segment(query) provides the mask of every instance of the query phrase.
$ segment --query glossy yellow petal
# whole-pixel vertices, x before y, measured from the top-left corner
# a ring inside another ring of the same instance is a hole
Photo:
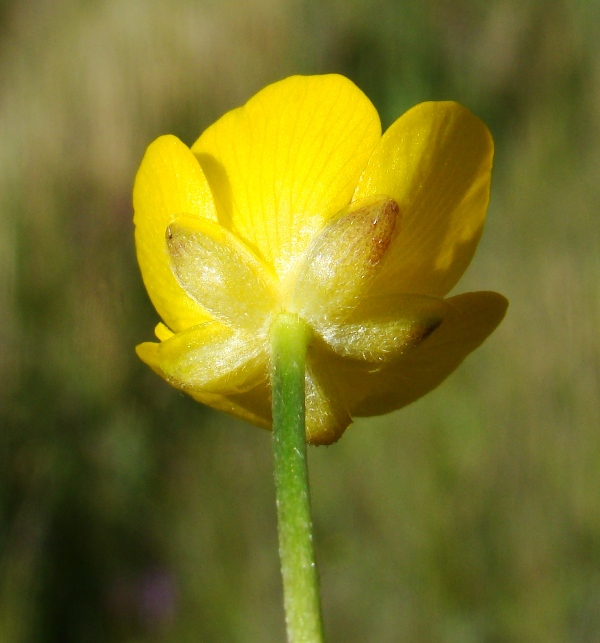
[[[228,113],[206,130],[192,148],[199,160],[212,188],[220,222],[245,240],[282,278],[327,220],[350,202],[359,177],[380,137],[380,122],[376,111],[366,96],[350,81],[338,75],[308,77],[294,76],[266,87],[240,108]]]
[[[172,269],[179,283],[188,295],[210,313],[213,318],[234,327],[255,331],[266,325],[277,302],[277,285],[274,277],[268,273],[264,266],[237,237],[217,223],[208,220],[185,215],[179,217],[168,226],[166,233],[166,242]]]
[[[268,359],[265,350],[265,344],[249,334],[232,330],[216,322],[206,322],[197,326],[178,333],[159,344],[147,342],[135,347],[139,357],[172,385],[187,392],[200,392],[224,394],[242,392],[255,386],[264,376]]]
[[[137,255],[144,282],[150,297],[158,313],[172,330],[177,331],[197,324],[206,319],[207,315],[180,287],[170,269],[165,244],[165,230],[175,216],[182,213],[217,220],[211,193],[201,168],[190,150],[174,136],[162,136],[151,144],[147,150],[136,177],[133,196],[135,232]]]
[[[385,194],[396,200],[402,213],[402,229],[377,280],[381,293],[390,290],[444,296],[456,283],[470,262],[482,232],[489,195],[493,150],[493,143],[487,127],[465,108],[453,102],[430,102],[417,105],[399,118],[384,134],[360,180],[354,199],[376,194]]]
[[[504,317],[508,303],[505,298],[495,292],[475,292],[460,295],[448,299],[447,317],[438,329],[429,337],[397,360],[375,369],[372,363],[338,359],[332,366],[342,397],[353,415],[362,416],[381,415],[405,406],[421,397],[436,387],[461,364],[467,355],[478,347],[493,331]]]
[[[330,348],[342,356],[369,362],[390,361],[413,349],[430,336],[442,324],[448,313],[449,305],[445,300],[421,295],[401,294],[393,296],[366,297],[345,322],[340,324],[327,324],[315,327]]]
[[[333,321],[343,321],[359,303],[383,264],[395,230],[399,211],[394,200],[383,198],[376,198],[364,203],[358,208],[330,222],[314,241],[301,265],[290,307],[311,324],[328,324]]]

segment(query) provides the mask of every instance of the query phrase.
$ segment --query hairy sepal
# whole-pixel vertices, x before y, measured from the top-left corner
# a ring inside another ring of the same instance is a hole
[[[374,197],[352,210],[332,220],[314,241],[301,266],[292,298],[291,307],[314,326],[332,321],[341,322],[356,308],[382,266],[394,235],[399,214],[399,208],[395,201],[386,197]]]

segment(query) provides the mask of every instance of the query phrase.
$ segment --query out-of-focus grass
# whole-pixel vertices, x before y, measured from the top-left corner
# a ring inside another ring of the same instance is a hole
[[[281,641],[283,634],[268,434],[202,408],[170,388],[136,360],[132,346],[151,337],[156,317],[143,291],[134,258],[130,197],[132,180],[146,145],[159,134],[173,132],[190,144],[208,123],[267,83],[292,73],[344,72],[375,101],[385,126],[416,101],[445,98],[462,101],[489,124],[496,139],[497,157],[489,221],[480,250],[458,290],[493,288],[510,297],[509,316],[494,337],[436,392],[407,409],[387,417],[357,421],[338,445],[309,451],[326,624],[332,641],[499,642],[592,642],[600,629],[600,219],[600,51],[598,3],[511,0],[407,3],[378,0],[172,2],[1,2],[0,6],[0,638],[1,642]]]

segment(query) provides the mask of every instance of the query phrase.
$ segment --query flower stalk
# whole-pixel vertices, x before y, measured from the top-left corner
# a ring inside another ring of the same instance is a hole
[[[281,313],[276,318],[271,329],[272,363],[274,476],[275,480],[280,556],[284,593],[284,603],[288,641],[292,643],[320,643],[323,639],[318,577],[314,552],[306,454],[305,423],[305,368],[309,329],[306,323],[296,314]]]

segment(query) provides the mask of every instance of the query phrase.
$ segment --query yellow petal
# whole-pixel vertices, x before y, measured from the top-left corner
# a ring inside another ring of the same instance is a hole
[[[176,280],[170,268],[165,243],[165,230],[175,215],[184,213],[216,220],[216,214],[209,186],[197,161],[189,149],[174,136],[163,136],[152,143],[148,148],[136,177],[133,196],[136,245],[138,260],[148,293],[158,313],[172,330],[177,331],[197,324],[207,319],[207,315],[196,302],[188,297]]]
[[[135,350],[139,358],[153,370],[157,374],[164,379],[168,379],[160,366],[158,354],[158,350],[159,344],[155,342],[144,342],[144,343],[137,345]]]
[[[303,263],[298,276],[290,308],[312,324],[329,324],[331,320],[341,321],[346,318],[359,303],[361,298],[370,286],[376,274],[380,270],[393,237],[398,215],[398,206],[392,199],[377,198],[363,204],[359,208],[331,221],[315,239]]]
[[[385,133],[362,175],[354,199],[375,194],[385,194],[396,200],[402,213],[402,229],[390,252],[390,256],[377,280],[377,286],[383,293],[389,290],[444,296],[454,286],[470,262],[482,232],[489,195],[493,150],[493,142],[486,126],[465,108],[453,102],[428,102],[416,106],[399,118]]]
[[[179,283],[188,295],[210,313],[213,318],[234,327],[254,331],[265,325],[276,303],[277,291],[274,277],[268,273],[264,266],[239,239],[220,225],[205,219],[183,215],[167,226],[166,241],[173,271]]]
[[[192,148],[199,160],[212,188],[220,222],[246,241],[282,277],[328,219],[350,202],[359,177],[380,137],[380,122],[376,111],[368,99],[351,81],[337,75],[306,77],[294,76],[266,87],[240,108],[228,113],[206,130]]]
[[[160,322],[155,328],[155,335],[160,341],[164,341],[171,338],[174,334],[170,329]]]
[[[159,344],[147,342],[136,347],[137,355],[154,370],[175,387],[187,392],[202,392],[224,394],[242,392],[256,386],[259,380],[266,378],[266,363],[265,342],[239,331],[234,331],[216,322],[207,322],[176,334]]]
[[[270,390],[266,379],[250,390],[235,394],[223,395],[203,392],[189,391],[190,395],[196,400],[217,410],[225,412],[237,418],[270,431],[272,423],[270,399]]]
[[[393,296],[366,297],[345,322],[341,324],[325,324],[316,328],[330,348],[342,356],[371,362],[388,361],[398,358],[402,354],[415,348],[441,325],[448,313],[449,304],[442,299],[420,295],[402,294]]]
[[[340,359],[332,366],[342,396],[353,415],[367,416],[384,414],[407,405],[435,388],[460,365],[467,355],[478,347],[493,331],[504,317],[508,303],[505,298],[495,292],[476,292],[459,295],[448,299],[447,317],[438,329],[424,341],[398,359],[375,370],[372,364]]]

